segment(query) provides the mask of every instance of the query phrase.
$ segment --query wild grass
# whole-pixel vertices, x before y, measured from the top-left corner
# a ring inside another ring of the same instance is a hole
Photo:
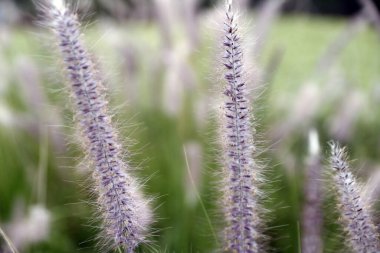
[[[199,93],[187,92],[178,117],[168,116],[160,107],[157,98],[163,84],[163,70],[150,59],[157,59],[161,53],[159,29],[153,24],[118,24],[106,25],[101,21],[87,27],[85,33],[86,41],[94,42],[90,47],[105,60],[105,70],[111,69],[110,87],[112,107],[124,104],[131,88],[122,73],[126,59],[122,52],[123,47],[135,47],[138,61],[134,62],[136,70],[138,104],[122,107],[117,117],[131,125],[137,125],[136,130],[121,129],[120,136],[128,136],[139,141],[130,150],[136,154],[131,162],[144,168],[135,173],[141,178],[151,178],[147,183],[146,194],[160,196],[156,213],[159,218],[153,229],[158,230],[157,245],[168,252],[209,252],[217,246],[208,220],[204,213],[206,208],[214,230],[218,229],[218,221],[214,212],[217,208],[213,183],[214,172],[218,166],[214,161],[216,147],[209,138],[216,139],[216,123],[209,120],[202,125],[197,124],[196,110],[199,99],[210,94],[212,65],[213,59],[211,48],[216,44],[217,36],[210,36],[208,26],[202,27],[200,47],[191,55],[189,64],[195,70]],[[269,159],[268,166],[273,168],[273,182],[269,202],[264,205],[273,212],[269,225],[270,246],[281,252],[297,252],[300,238],[299,224],[301,217],[304,160],[306,156],[308,126],[312,125],[318,129],[323,144],[332,137],[328,123],[337,115],[336,105],[340,104],[346,96],[346,90],[357,89],[366,99],[360,116],[354,123],[354,132],[344,141],[349,144],[351,156],[360,159],[353,173],[364,181],[379,163],[378,130],[380,126],[378,103],[379,99],[378,91],[380,59],[374,55],[380,48],[375,32],[367,28],[354,37],[329,71],[316,79],[317,90],[322,92],[320,107],[307,125],[294,129],[280,140],[272,139],[268,129],[278,126],[291,115],[292,101],[298,101],[297,94],[311,75],[320,57],[330,42],[336,38],[345,25],[345,20],[287,16],[275,23],[259,63],[263,67],[267,65],[276,48],[283,50],[282,60],[272,81],[268,84],[262,99],[262,110],[258,129],[266,138],[274,143],[266,154]],[[79,153],[74,149],[67,150],[58,156],[49,141],[46,181],[47,196],[46,205],[54,216],[49,240],[30,246],[27,252],[65,253],[70,252],[94,252],[94,238],[98,231],[87,224],[92,208],[86,201],[87,196],[77,182],[82,181],[72,168]],[[0,140],[0,216],[3,224],[12,218],[15,199],[22,199],[27,206],[37,202],[37,197],[33,189],[38,171],[40,139],[37,134],[24,124],[8,125],[1,121]],[[21,27],[7,31],[6,41],[1,41],[1,60],[7,62],[9,80],[5,82],[6,88],[1,98],[6,106],[3,110],[11,112],[13,123],[22,115],[33,115],[20,93],[22,86],[14,77],[17,72],[15,65],[16,59],[23,56],[33,59],[41,74],[41,81],[48,99],[48,110],[64,115],[70,115],[66,99],[59,90],[60,81],[50,77],[52,72],[45,69],[56,60],[46,60],[46,47],[42,46],[34,34],[43,32],[37,28]],[[186,191],[184,181],[187,175],[183,144],[193,140],[200,144],[204,152],[198,191],[203,203],[190,204],[185,201]],[[326,252],[335,252],[343,246],[333,217],[327,217],[324,229],[324,245]],[[325,104],[329,89],[339,86],[343,88]],[[66,131],[72,135],[70,127],[51,127],[52,132]],[[70,126],[72,117],[65,116],[62,125]],[[124,43],[114,45],[113,35]],[[334,206],[326,206],[324,212],[332,211]],[[323,151],[328,146],[322,145]],[[277,145],[281,140],[281,148]]]

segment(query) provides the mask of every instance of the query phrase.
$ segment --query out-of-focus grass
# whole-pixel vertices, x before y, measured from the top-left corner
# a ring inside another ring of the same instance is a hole
[[[280,68],[274,86],[285,89],[297,88],[299,84],[306,80],[315,68],[319,59],[326,49],[340,34],[346,25],[342,20],[329,18],[323,19],[304,17],[288,17],[279,21],[275,26],[271,36],[268,41],[269,43],[267,48],[274,48],[279,47],[284,49],[284,54],[283,63]],[[378,77],[377,70],[380,64],[380,59],[373,55],[378,55],[379,49],[378,36],[371,28],[367,27],[357,34],[343,51],[336,61],[335,67],[340,67],[344,73],[353,84],[365,87]],[[271,51],[266,50],[267,54]]]
[[[164,66],[159,59],[162,55],[158,30],[152,25],[104,25],[100,23],[85,30],[87,41],[101,59],[111,95],[112,105],[127,104],[116,111],[115,120],[119,121],[121,139],[128,137],[137,141],[130,149],[133,163],[142,168],[135,173],[147,179],[146,192],[155,196],[157,219],[155,226],[157,247],[163,252],[211,252],[216,244],[200,203],[191,204],[186,198],[186,168],[183,150],[184,142],[198,141],[203,148],[203,164],[199,189],[203,202],[209,212],[215,232],[220,230],[220,219],[216,216],[218,193],[214,190],[217,177],[216,128],[212,116],[202,127],[198,126],[193,112],[198,95],[212,90],[216,80],[214,64],[215,41],[212,36],[204,36],[200,47],[191,58],[198,86],[186,93],[184,102],[178,118],[169,116],[160,109]],[[296,93],[313,72],[318,60],[326,48],[346,25],[342,20],[295,17],[285,17],[276,22],[258,65],[265,66],[276,48],[281,48],[284,54],[279,68],[260,101],[262,109],[259,114],[260,123],[259,131],[265,140],[269,138],[268,129],[280,119],[285,108],[279,108],[279,101],[289,101],[290,107]],[[92,204],[86,192],[88,181],[74,168],[81,154],[75,147],[62,154],[56,154],[50,143],[46,182],[47,196],[46,206],[53,214],[52,232],[49,240],[31,247],[28,252],[94,252],[96,224],[92,224],[91,217]],[[294,172],[289,174],[283,161],[269,151],[262,157],[269,159],[268,166],[270,186],[268,191],[271,199],[266,206],[273,212],[269,222],[271,239],[270,244],[276,252],[297,252],[299,235],[300,210],[302,203],[302,174],[306,152],[305,129],[292,134],[286,145],[295,157]],[[35,189],[37,181],[40,138],[22,129],[2,126],[0,130],[0,216],[3,223],[10,219],[14,202],[20,198],[28,205],[37,202]],[[28,56],[37,62],[42,74],[42,81],[51,104],[59,107],[66,126],[54,130],[64,132],[69,136],[74,134],[66,93],[59,90],[63,87],[61,73],[48,72],[57,56],[50,53],[34,36],[40,32],[31,32],[27,29],[19,28],[11,31],[8,46],[2,49],[4,59],[12,68],[17,57]],[[380,56],[380,44],[377,36],[371,29],[366,29],[355,37],[334,64],[331,70],[340,72],[348,82],[347,88],[357,87],[369,96],[379,82]],[[375,140],[380,122],[379,118],[357,123],[357,130],[349,141],[353,156],[365,161],[369,158],[374,165],[380,161],[374,155],[380,151],[379,142]],[[133,50],[137,56],[135,65],[137,103],[127,101],[131,77],[123,75],[123,50]],[[22,105],[22,97],[17,92],[21,86],[16,81],[17,69],[11,71],[12,78],[6,94],[2,97],[10,107],[28,113],[33,110]],[[330,214],[333,208],[331,204],[326,209],[326,252],[335,252],[341,245],[335,222]],[[312,124],[319,129],[323,143],[330,138],[326,121],[332,109],[318,115]],[[379,115],[379,108],[372,108],[375,115]],[[203,35],[210,34],[208,30],[202,28]],[[332,80],[325,77],[322,80]]]

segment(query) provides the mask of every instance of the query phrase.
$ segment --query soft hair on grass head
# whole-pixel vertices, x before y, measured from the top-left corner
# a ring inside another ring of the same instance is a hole
[[[346,149],[341,147],[338,143],[330,142],[331,152],[330,162],[334,175],[334,184],[337,191],[339,205],[337,209],[339,211],[342,218],[344,228],[348,235],[348,241],[351,247],[355,252],[362,253],[371,253],[380,252],[379,236],[369,211],[364,204],[360,195],[359,188],[353,175],[350,171]]]
[[[131,167],[122,158],[122,149],[115,130],[111,122],[111,118],[107,110],[107,101],[105,97],[102,76],[98,72],[93,61],[82,40],[80,30],[80,25],[75,14],[68,8],[63,0],[55,0],[51,2],[44,1],[37,4],[45,18],[46,25],[53,30],[57,38],[70,89],[75,105],[76,118],[79,123],[81,131],[81,141],[88,157],[88,161],[93,168],[94,190],[97,196],[99,211],[103,220],[102,225],[104,239],[109,243],[112,248],[119,248],[129,253],[134,251],[138,245],[146,240],[147,231],[152,219],[152,215],[148,200],[143,197],[141,191],[141,186],[131,174]]]
[[[263,251],[262,220],[262,208],[260,204],[262,197],[259,188],[261,181],[261,168],[255,159],[257,155],[256,145],[254,137],[255,130],[252,123],[250,102],[244,75],[242,51],[238,30],[238,26],[235,14],[232,9],[232,0],[226,1],[226,11],[225,15],[223,40],[224,52],[223,60],[224,68],[224,76],[226,83],[224,90],[223,123],[221,124],[223,152],[223,179],[222,183],[223,203],[223,208],[226,225],[224,232],[224,251],[228,252],[245,253],[254,253]]]

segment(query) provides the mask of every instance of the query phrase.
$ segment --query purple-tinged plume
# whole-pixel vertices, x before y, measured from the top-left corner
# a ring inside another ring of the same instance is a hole
[[[130,166],[123,161],[121,146],[107,110],[107,101],[104,94],[104,88],[101,78],[89,53],[84,45],[80,31],[80,25],[76,15],[67,8],[63,0],[54,0],[50,2],[45,2],[40,5],[40,9],[47,19],[47,24],[54,32],[58,41],[75,106],[76,116],[82,131],[82,143],[87,154],[90,164],[93,168],[94,188],[98,198],[99,211],[103,220],[104,238],[110,243],[113,248],[120,248],[129,253],[133,251],[140,243],[145,241],[147,231],[150,224],[152,215],[149,206],[149,201],[142,196],[139,183],[129,174],[131,170]]]
[[[302,253],[322,253],[322,201],[323,203],[321,184],[321,173],[322,169],[318,134],[314,129],[309,134],[309,157],[307,162],[308,164],[304,182],[304,191],[305,197],[303,210],[302,231]]]
[[[239,39],[236,17],[232,9],[232,4],[229,0],[227,4],[224,34],[224,60],[226,85],[224,91],[225,98],[223,112],[222,137],[224,149],[223,180],[223,206],[226,225],[224,232],[224,249],[226,252],[247,253],[252,253],[261,252],[262,246],[260,242],[262,238],[262,234],[261,209],[258,202],[261,198],[258,187],[260,183],[260,176],[261,170],[254,158],[257,154],[253,134],[255,130],[252,125],[250,103],[243,71],[242,50]]]
[[[380,252],[380,246],[379,237],[369,211],[360,196],[359,188],[352,173],[350,172],[347,154],[345,148],[341,148],[339,144],[332,142],[330,143],[331,149],[331,155],[330,160],[334,175],[334,184],[337,190],[340,215],[341,215],[344,227],[348,235],[351,248],[356,252],[361,253],[371,253]]]

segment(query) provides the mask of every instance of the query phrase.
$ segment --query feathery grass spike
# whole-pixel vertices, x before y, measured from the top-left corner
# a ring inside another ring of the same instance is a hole
[[[351,248],[356,252],[365,253],[371,253],[380,252],[380,246],[378,234],[372,220],[369,211],[363,204],[357,184],[353,175],[350,171],[347,154],[345,148],[341,148],[339,144],[334,142],[330,142],[331,152],[330,162],[334,173],[334,181],[338,194],[338,199],[339,205],[338,209],[342,218],[344,227],[348,235]]]
[[[242,50],[239,39],[238,28],[235,15],[232,8],[232,0],[227,0],[224,34],[224,61],[226,86],[224,92],[225,97],[224,104],[224,123],[222,126],[224,153],[224,178],[223,201],[224,214],[227,225],[224,231],[225,241],[224,249],[226,252],[247,253],[252,253],[261,252],[262,246],[259,241],[262,239],[261,211],[259,204],[260,196],[258,186],[260,182],[260,168],[254,159],[256,151],[253,134],[255,130],[252,125],[251,118],[250,102],[248,99],[247,89],[244,77],[242,55]]]
[[[127,253],[133,252],[138,245],[146,240],[146,235],[152,216],[149,206],[149,201],[142,196],[139,183],[130,174],[130,167],[122,158],[122,153],[116,132],[111,122],[111,118],[107,111],[107,101],[104,94],[104,89],[101,76],[97,71],[94,63],[81,38],[80,25],[76,15],[66,6],[64,0],[55,0],[51,2],[43,2],[39,8],[46,17],[47,24],[54,32],[58,40],[59,45],[74,102],[77,119],[81,129],[82,139],[90,164],[93,168],[94,190],[97,196],[99,211],[103,221],[102,226],[104,233],[103,237],[112,248],[121,248]]]
[[[307,163],[307,169],[304,182],[304,198],[305,196],[303,211],[302,234],[302,253],[321,253],[323,249],[322,230],[322,204],[323,200],[322,196],[321,175],[322,169],[318,134],[316,130],[311,130],[309,133],[309,155]]]

